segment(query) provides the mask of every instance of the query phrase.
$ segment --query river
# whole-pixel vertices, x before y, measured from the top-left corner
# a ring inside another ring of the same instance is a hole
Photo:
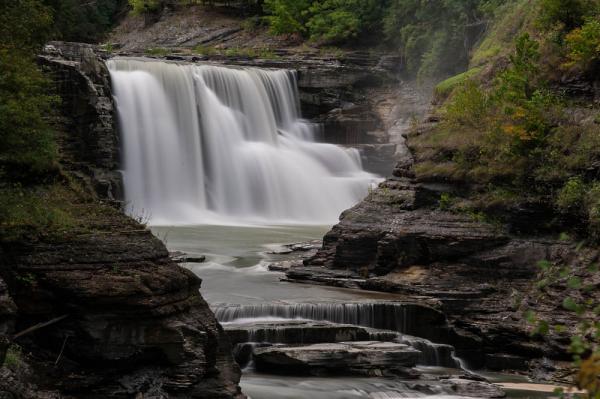
[[[281,281],[283,273],[267,271],[266,263],[275,260],[280,260],[286,256],[271,254],[285,244],[321,239],[329,226],[179,226],[175,227],[157,226],[152,228],[153,232],[166,243],[171,251],[181,251],[191,256],[206,256],[206,262],[183,264],[203,279],[201,291],[203,296],[213,308],[244,306],[316,304],[344,304],[356,302],[391,301],[398,298],[390,294],[304,284],[298,284]],[[296,377],[272,375],[259,373],[248,367],[244,371],[241,383],[243,391],[253,399],[274,399],[297,398],[326,399],[359,398],[380,399],[422,397],[449,398],[454,397],[445,392],[427,394],[410,389],[410,382],[385,378],[311,377]],[[518,384],[507,390],[508,397],[515,398],[531,397],[540,398],[551,397],[548,393],[518,389],[520,385],[528,382],[524,377],[497,374],[486,374],[493,382]],[[460,374],[460,370],[419,366],[430,373]],[[434,384],[432,391],[437,389]]]

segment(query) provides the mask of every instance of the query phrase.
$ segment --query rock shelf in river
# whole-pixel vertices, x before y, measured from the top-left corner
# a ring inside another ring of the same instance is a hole
[[[419,351],[407,345],[398,343],[374,341],[358,341],[356,342],[349,342],[316,344],[304,346],[280,346],[255,349],[254,356],[255,366],[257,370],[275,373],[322,375],[332,374],[339,375],[364,375],[369,376],[400,375],[406,377],[419,375],[411,368],[415,366],[420,356]]]

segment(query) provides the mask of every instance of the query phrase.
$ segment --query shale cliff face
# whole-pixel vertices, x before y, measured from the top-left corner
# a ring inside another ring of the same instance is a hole
[[[540,318],[569,326],[575,324],[574,316],[561,307],[561,286],[557,285],[549,289],[541,299],[535,295],[535,277],[538,271],[537,263],[542,260],[571,265],[576,274],[585,276],[585,267],[597,260],[596,251],[576,252],[574,244],[542,236],[515,236],[502,226],[489,223],[472,214],[446,211],[440,204],[441,194],[457,188],[446,184],[419,183],[413,176],[411,155],[408,151],[391,176],[363,201],[342,214],[339,222],[324,238],[323,247],[311,258],[304,261],[304,266],[292,268],[286,273],[289,280],[303,282],[311,281],[340,286],[353,286],[370,290],[391,292],[404,295],[407,301],[434,306],[446,316],[445,325],[419,331],[419,335],[435,341],[455,345],[458,355],[467,360],[471,367],[485,367],[495,370],[530,370],[531,374],[541,378],[560,378],[560,361],[569,359],[566,349],[569,340],[567,335],[551,333],[544,338],[530,336],[532,328],[524,319],[523,308],[533,309]],[[552,359],[558,363],[548,363],[545,358]]]
[[[44,52],[39,58],[39,62],[53,80],[60,95],[63,118],[59,122],[59,131],[63,132],[59,137],[61,152],[61,163],[71,174],[91,183],[94,189],[102,199],[122,199],[123,195],[121,176],[119,172],[120,148],[110,83],[110,75],[101,59],[102,54],[94,46],[80,43],[52,42],[45,47]]]
[[[73,229],[58,237],[41,237],[36,241],[0,244],[0,354],[3,359],[7,336],[37,324],[53,321],[48,325],[13,340],[21,349],[16,364],[3,369],[0,381],[0,394],[9,397],[80,397],[93,398],[118,397],[243,398],[237,383],[240,377],[239,368],[232,358],[230,343],[208,306],[199,293],[200,279],[171,260],[165,246],[143,226],[93,195],[80,192],[69,196],[70,206],[84,223],[84,228]],[[55,44],[41,62],[59,77],[58,87],[67,111],[77,108],[81,112],[64,112],[65,126],[75,128],[65,133],[63,152],[69,172],[74,172],[106,198],[111,198],[109,181],[115,164],[115,132],[112,120],[112,101],[105,68],[89,46]]]

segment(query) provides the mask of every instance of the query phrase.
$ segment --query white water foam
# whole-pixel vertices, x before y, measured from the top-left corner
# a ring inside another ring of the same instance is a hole
[[[375,176],[363,171],[357,151],[314,141],[318,126],[301,119],[295,73],[287,70],[240,69],[209,65],[196,65],[123,58],[108,60],[124,148],[124,176],[125,194],[130,215],[146,217],[154,225],[257,223],[262,224],[324,224],[335,223],[341,211],[351,206],[365,196],[369,186],[377,181]]]

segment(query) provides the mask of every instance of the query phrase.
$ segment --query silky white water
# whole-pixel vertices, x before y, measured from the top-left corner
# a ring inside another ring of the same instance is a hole
[[[295,72],[284,70],[239,69],[210,65],[181,64],[134,59],[114,59],[107,62],[110,70],[123,144],[123,172],[127,210],[132,215],[147,218],[151,224],[258,223],[331,223],[336,221],[341,211],[351,206],[365,196],[376,177],[363,171],[357,151],[314,141],[318,126],[300,119]]]

